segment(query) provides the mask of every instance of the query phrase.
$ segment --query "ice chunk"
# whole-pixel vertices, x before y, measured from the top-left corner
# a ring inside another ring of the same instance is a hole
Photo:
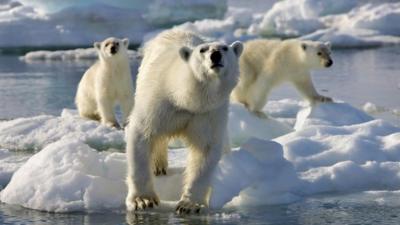
[[[357,109],[346,103],[320,103],[306,108],[305,108],[300,111],[297,116],[297,120],[295,126],[295,130],[300,130],[306,127],[313,125],[326,125],[339,126],[357,124],[369,121],[373,119],[373,118],[362,111]]]
[[[9,184],[0,194],[0,200],[5,203],[21,205],[28,208],[56,212],[87,211],[94,211],[108,209],[118,209],[124,206],[124,199],[126,194],[125,179],[125,156],[121,153],[98,152],[79,140],[73,140],[66,138],[49,145],[44,149],[30,158],[13,176]],[[273,184],[274,190],[279,189],[280,185],[285,185],[285,179],[292,179],[291,175],[287,176],[288,172],[295,173],[289,163],[283,158],[282,149],[279,144],[269,141],[252,139],[239,150],[224,156],[218,166],[212,182],[213,193],[210,202],[210,208],[221,208],[234,197],[238,195],[241,190],[251,186],[263,179],[270,179],[268,184]],[[164,207],[168,207],[169,202],[179,200],[182,186],[182,168],[185,154],[182,149],[170,152],[170,160],[179,159],[180,164],[176,164],[168,170],[168,176],[155,178],[155,186]]]
[[[239,145],[243,143],[251,137],[255,137],[263,139],[269,140],[287,133],[291,132],[293,130],[289,126],[272,118],[260,119],[262,118],[257,117],[240,104],[231,104],[230,108],[228,126],[228,131],[231,138],[231,143],[235,146]]]
[[[31,155],[25,154],[14,154],[8,150],[6,149],[0,149],[0,190],[4,187],[6,186],[14,172],[27,161],[30,156]]]
[[[97,122],[83,119],[78,116],[76,111],[72,111],[64,110],[60,117],[45,115],[28,118],[21,118],[13,120],[0,122],[0,146],[12,150],[39,150],[52,143],[64,138],[71,138],[85,141],[85,142],[97,149],[104,150],[110,148],[123,149],[125,145],[123,135],[123,131],[114,129],[100,124]]]
[[[43,60],[96,60],[98,59],[98,55],[97,51],[93,48],[89,48],[83,49],[80,48],[76,49],[68,50],[46,51],[34,51],[26,53],[24,56],[20,57],[20,59],[28,62],[32,61]],[[137,64],[139,64],[140,55],[135,51],[131,50],[128,50],[128,54],[130,59],[131,59]]]

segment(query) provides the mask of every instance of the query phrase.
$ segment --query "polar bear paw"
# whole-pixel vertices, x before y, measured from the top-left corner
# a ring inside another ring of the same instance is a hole
[[[128,196],[126,200],[126,206],[128,211],[134,211],[143,210],[147,208],[152,208],[159,205],[159,200],[157,196],[155,195],[153,196],[142,196],[130,197]]]
[[[199,213],[203,211],[204,211],[205,207],[203,204],[196,203],[186,199],[179,201],[175,210],[178,215],[188,214],[193,213]]]
[[[156,176],[160,176],[167,175],[167,168],[161,167],[156,167],[154,170],[154,175]]]

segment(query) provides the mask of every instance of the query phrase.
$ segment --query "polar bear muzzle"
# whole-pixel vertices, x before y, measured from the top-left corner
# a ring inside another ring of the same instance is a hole
[[[221,63],[222,55],[220,51],[216,50],[217,51],[213,51],[210,55],[210,59],[212,63],[211,68],[216,68],[225,66]]]

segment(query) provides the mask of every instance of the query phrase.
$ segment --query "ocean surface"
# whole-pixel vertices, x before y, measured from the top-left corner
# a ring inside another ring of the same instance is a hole
[[[382,204],[378,201],[364,199],[356,194],[346,195],[325,195],[308,198],[298,202],[288,204],[226,209],[197,216],[178,217],[172,213],[163,213],[153,212],[134,214],[126,214],[123,209],[112,212],[70,213],[62,214],[41,212],[0,203],[0,224],[246,224],[250,225],[257,224],[400,224],[400,204]],[[374,116],[384,119],[400,127],[400,47],[386,47],[369,49],[334,50],[333,55],[334,65],[330,68],[313,72],[313,80],[318,91],[339,101],[344,101],[360,108],[367,102],[373,103],[377,108]],[[44,114],[59,115],[63,108],[74,108],[74,97],[78,82],[85,71],[94,61],[40,61],[28,63],[20,60],[18,55],[12,54],[0,55],[0,119],[5,120]],[[271,99],[293,98],[301,99],[294,88],[289,85],[285,85],[273,91]]]

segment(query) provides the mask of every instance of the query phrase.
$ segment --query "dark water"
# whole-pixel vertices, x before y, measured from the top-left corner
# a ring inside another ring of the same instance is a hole
[[[147,212],[135,214],[120,212],[82,213],[72,213],[64,214],[48,213],[25,209],[18,207],[0,204],[0,224],[41,224],[45,225],[66,224],[143,224],[161,225],[168,224],[174,225],[181,224],[238,224],[256,225],[261,224],[273,225],[320,224],[332,224],[336,225],[353,224],[367,225],[386,224],[400,224],[400,206],[381,205],[375,202],[366,202],[348,201],[346,196],[330,196],[313,198],[291,204],[268,206],[251,207],[236,209],[229,209],[217,212],[211,212],[203,215],[179,216],[172,213]]]
[[[250,225],[263,224],[400,224],[400,205],[383,205],[373,201],[360,201],[356,199],[349,202],[347,196],[326,196],[311,198],[289,204],[269,206],[249,207],[213,212],[204,215],[179,217],[171,213],[153,213],[127,214],[123,211],[110,212],[57,214],[41,212],[3,204],[0,203],[0,224],[173,224],[246,224]],[[377,49],[357,50],[335,50],[333,56],[335,62],[334,66],[328,70],[315,71],[313,76],[318,90],[323,94],[345,101],[360,107],[367,102],[371,102],[381,107],[383,112],[376,115],[400,126],[400,118],[392,111],[400,108],[400,47],[390,47]],[[21,61],[14,55],[0,55],[0,119],[8,119],[45,114],[59,115],[63,108],[74,108],[74,97],[77,85],[84,71],[91,65],[92,61],[52,62],[44,62],[28,63]],[[293,88],[287,85],[272,92],[272,99],[291,98],[301,99]]]

